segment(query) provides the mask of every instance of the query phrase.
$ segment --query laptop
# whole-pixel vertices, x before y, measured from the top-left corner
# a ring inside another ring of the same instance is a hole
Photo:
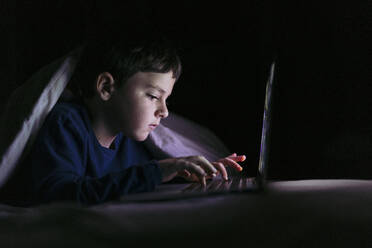
[[[261,192],[265,189],[267,176],[268,162],[270,134],[272,95],[272,87],[274,79],[275,65],[275,61],[273,61],[270,66],[269,75],[266,84],[264,107],[259,158],[258,169],[255,177],[250,177],[250,176],[235,172],[228,167],[229,180],[225,181],[220,175],[210,180],[208,180],[206,186],[202,186],[199,182],[187,183],[167,183],[158,186],[155,191],[122,196],[120,199],[121,202],[134,201],[163,201],[190,198],[201,197],[220,194],[243,192]]]

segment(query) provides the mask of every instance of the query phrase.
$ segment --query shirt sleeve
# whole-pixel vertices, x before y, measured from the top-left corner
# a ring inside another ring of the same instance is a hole
[[[67,119],[56,123],[46,130],[44,135],[46,138],[35,143],[35,155],[32,159],[32,182],[34,190],[34,199],[39,203],[45,203],[53,201],[74,201],[84,205],[101,203],[106,201],[113,200],[124,194],[152,191],[156,185],[161,183],[161,173],[158,165],[156,161],[151,161],[146,164],[130,167],[120,172],[110,173],[98,178],[86,176],[86,159],[87,137],[83,137],[76,126],[74,126],[71,120]]]

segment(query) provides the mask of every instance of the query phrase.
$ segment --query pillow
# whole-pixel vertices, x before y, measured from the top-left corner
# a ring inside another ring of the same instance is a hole
[[[159,126],[149,135],[148,139],[146,139],[145,144],[155,158],[160,159],[172,157],[182,157],[202,155],[208,160],[213,162],[223,157],[225,157],[231,154],[223,142],[210,130],[194,122],[174,113],[170,112],[168,117],[162,120]]]
[[[0,187],[2,187],[10,176],[14,171],[16,166],[27,154],[41,126],[47,115],[53,107],[61,95],[71,77],[80,53],[80,48],[47,65],[34,74],[31,78],[13,92],[8,101],[0,120],[0,159]]]

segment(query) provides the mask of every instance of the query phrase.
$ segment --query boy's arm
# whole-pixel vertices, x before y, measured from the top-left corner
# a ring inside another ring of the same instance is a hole
[[[36,198],[37,203],[43,203],[60,200],[71,200],[83,204],[93,204],[115,199],[124,194],[147,191],[153,190],[156,185],[161,183],[161,173],[159,167],[155,161],[139,166],[134,166],[120,172],[107,174],[101,178],[96,178],[85,176],[86,166],[86,157],[87,139],[80,134],[78,129],[73,125],[69,119],[59,122],[46,130],[46,135],[50,135],[51,139],[41,139],[39,142],[35,143],[34,156],[31,155],[32,171],[32,180],[34,195]]]
[[[39,185],[40,193],[39,191],[40,202],[45,203],[55,201],[75,201],[83,205],[102,203],[107,201],[116,199],[121,195],[138,192],[144,192],[153,190],[157,184],[160,184],[160,173],[156,164],[154,162],[139,166],[134,166],[117,173],[110,173],[102,177],[98,178],[80,176],[69,173],[56,173],[49,177],[47,181]]]

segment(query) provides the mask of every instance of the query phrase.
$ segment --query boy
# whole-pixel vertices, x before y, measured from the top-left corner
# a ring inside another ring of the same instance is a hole
[[[135,34],[120,40],[120,37],[99,39],[86,45],[73,78],[68,87],[75,96],[73,101],[59,101],[48,115],[41,129],[29,155],[21,166],[22,183],[30,204],[38,204],[64,200],[75,201],[82,204],[94,204],[116,199],[121,195],[153,190],[160,183],[169,181],[178,175],[191,180],[196,180],[205,185],[206,178],[214,176],[219,173],[227,180],[226,164],[241,170],[237,161],[242,161],[243,156],[232,155],[212,163],[201,156],[168,159],[155,161],[142,143],[168,113],[166,101],[171,94],[175,83],[181,72],[181,64],[175,50],[165,40],[152,36]]]

